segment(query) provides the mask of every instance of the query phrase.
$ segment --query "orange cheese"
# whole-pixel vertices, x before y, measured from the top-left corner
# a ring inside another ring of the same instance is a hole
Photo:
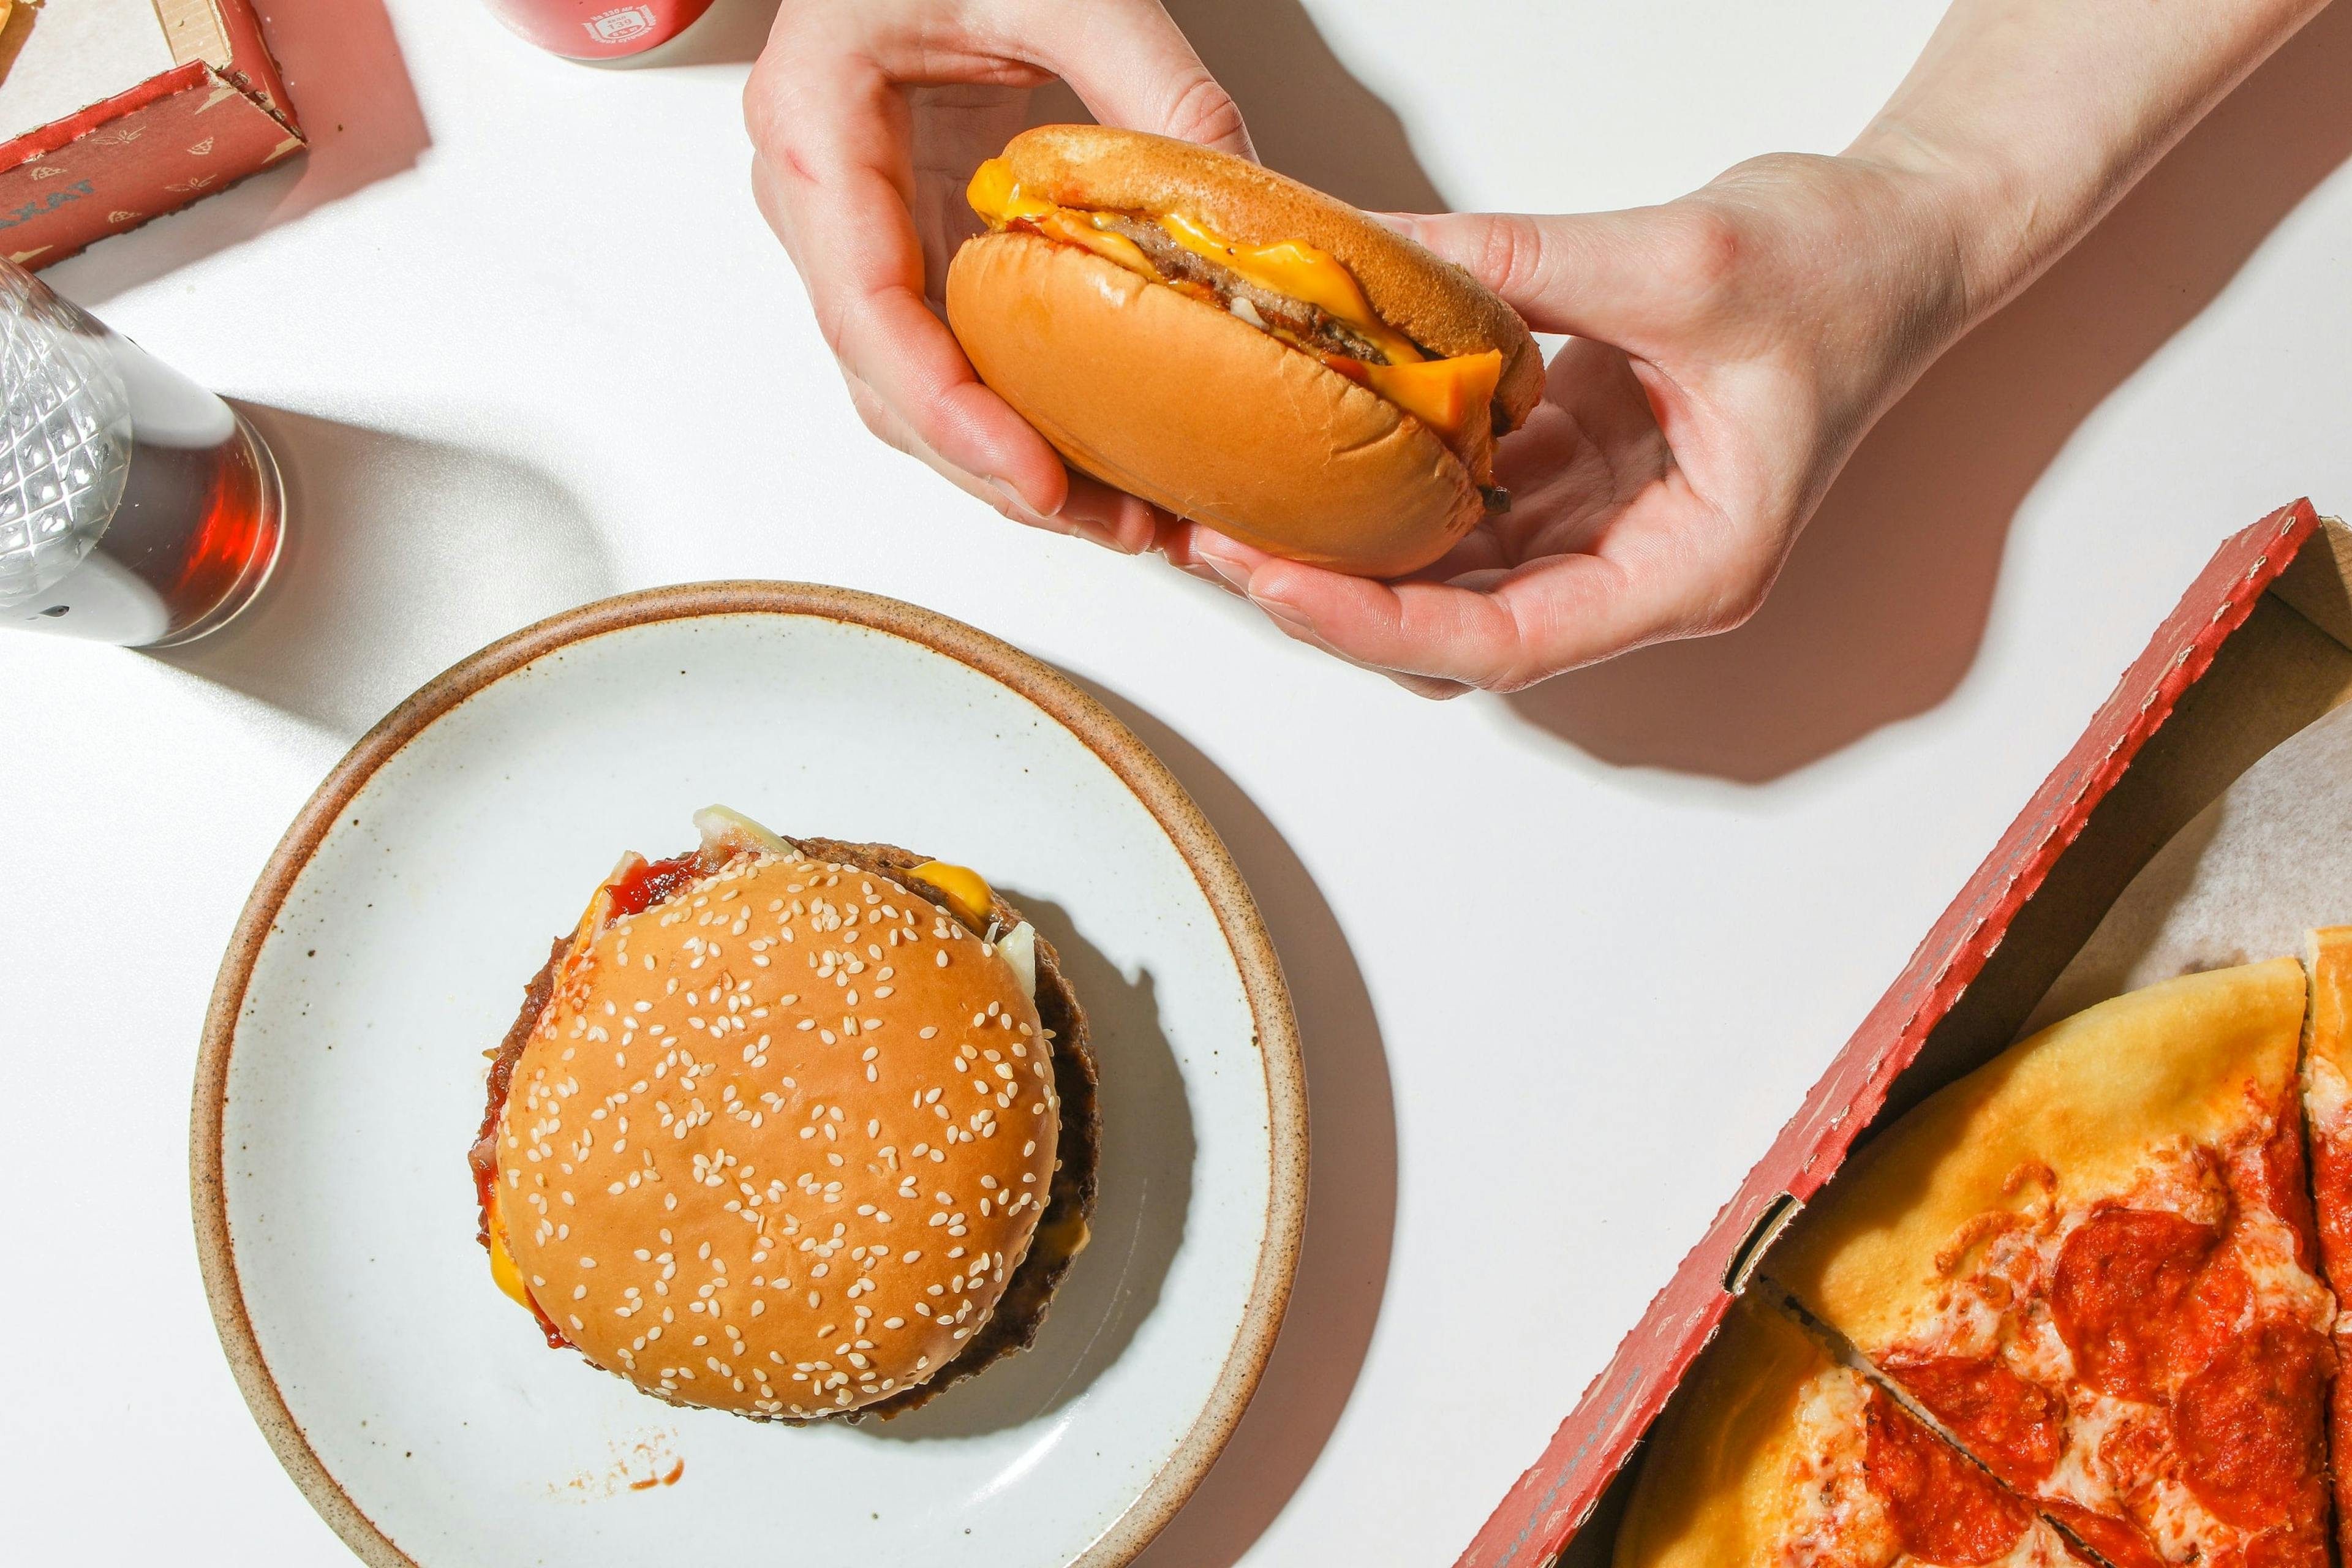
[[[494,1281],[501,1291],[526,1309],[533,1309],[521,1274],[509,1249],[497,1196],[493,1193],[488,1205],[487,1222],[490,1268]]]
[[[1163,215],[1159,220],[1162,228],[1187,249],[1223,265],[1253,284],[1318,307],[1371,340],[1395,365],[1423,361],[1423,356],[1411,342],[1381,321],[1352,274],[1335,256],[1295,239],[1261,246],[1228,242],[1184,215]]]
[[[1057,205],[1023,193],[1004,159],[992,157],[980,164],[966,189],[967,201],[973,210],[992,226],[1001,226],[1017,219],[1033,219],[1062,209]]]
[[[1456,434],[1485,415],[1499,377],[1502,357],[1497,350],[1433,361],[1381,320],[1358,281],[1337,257],[1296,239],[1259,245],[1230,242],[1187,216],[1169,214],[1157,220],[1177,244],[1228,268],[1250,283],[1318,307],[1376,344],[1388,358],[1386,365],[1346,359],[1332,365],[1403,410],[1447,434]],[[1155,281],[1165,281],[1138,245],[1103,226],[1108,216],[1066,207],[1024,192],[1003,158],[992,158],[982,163],[967,187],[968,203],[994,228],[1023,222],[1056,239],[1076,245]]]
[[[1443,360],[1383,365],[1362,363],[1363,383],[1378,395],[1438,429],[1451,434],[1463,430],[1472,420],[1486,418],[1499,377],[1502,357],[1499,351],[1490,351]]]
[[[994,900],[991,887],[980,874],[966,867],[929,860],[913,868],[910,874],[946,894],[958,911],[973,924],[985,930]]]
[[[1139,247],[1124,236],[1103,229],[1095,216],[1024,194],[1002,158],[984,161],[967,187],[967,202],[995,228],[1015,222],[1027,222],[1051,237],[1072,244],[1157,282],[1162,279]]]

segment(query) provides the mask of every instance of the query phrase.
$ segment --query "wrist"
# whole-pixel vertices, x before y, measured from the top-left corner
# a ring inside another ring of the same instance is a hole
[[[1902,187],[1917,223],[1937,237],[1962,302],[1955,337],[1966,332],[2008,302],[2076,236],[2036,200],[2029,182],[1988,148],[1959,148],[1899,118],[1884,115],[1871,123],[1843,154],[1878,169]]]

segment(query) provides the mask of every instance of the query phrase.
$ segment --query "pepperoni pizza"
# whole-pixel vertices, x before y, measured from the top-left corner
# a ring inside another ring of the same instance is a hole
[[[2304,1069],[2304,1089],[2321,1261],[2326,1279],[2341,1302],[2352,1289],[2352,927],[2338,926],[2312,932],[2305,951],[2311,985]],[[2340,1553],[2352,1552],[2352,1382],[2339,1376],[2333,1394],[2327,1430],[2331,1451],[2336,1455],[2335,1500]],[[2340,1366],[2352,1352],[2352,1312],[2339,1314],[2335,1337]]]
[[[2081,1561],[2032,1507],[1942,1442],[1859,1372],[1833,1362],[1803,1331],[1763,1306],[1738,1302],[1694,1372],[1691,1387],[1661,1421],[1615,1548],[1617,1568],[1736,1568],[1784,1563],[1816,1568],[1925,1568],[1928,1564],[1995,1564],[2001,1568],[2070,1568]]]
[[[2339,1287],[2352,1286],[2352,1093],[2332,1070],[2347,1010],[2316,1009],[2311,1068],[2299,1076],[2307,991],[2301,965],[2286,959],[2182,978],[2116,999],[2045,1030],[1934,1096],[1864,1148],[1769,1258],[1768,1269],[1801,1308],[1848,1342],[1867,1368],[1943,1429],[1927,1447],[1973,1483],[1935,1489],[1952,1500],[1997,1500],[2063,1542],[2060,1554],[2116,1568],[2323,1568],[2331,1562],[2326,1423],[2336,1367],[2336,1297],[2318,1277],[2325,1257]],[[1683,1557],[1656,1550],[1660,1502],[1734,1451],[1718,1413],[1736,1396],[1700,1389],[1662,1422],[1617,1551],[1618,1568],[1690,1563],[1821,1565],[1906,1561],[1819,1549],[1812,1536]],[[1911,1560],[1955,1568],[2016,1562],[2042,1538],[2032,1531],[1922,1533],[1902,1537]],[[1873,1420],[1887,1434],[1900,1408],[1877,1384],[1823,1357],[1822,1364],[1862,1388],[1864,1483],[1897,1473],[1867,1461]],[[2352,998],[2352,930],[2315,961],[2342,965],[2344,995]],[[2314,1133],[2314,1170],[2304,1157],[2306,1089]],[[1980,1522],[2000,1510],[1960,1500]]]

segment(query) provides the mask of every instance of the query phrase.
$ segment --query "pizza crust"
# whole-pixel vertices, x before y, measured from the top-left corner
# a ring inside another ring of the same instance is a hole
[[[2352,1118],[2352,1094],[2347,1094],[2347,1051],[2352,1051],[2352,926],[2336,926],[2310,931],[2306,941],[2305,963],[2309,979],[2309,1004],[2305,1059],[2306,1104],[2315,1133],[2344,1129]]]
[[[1718,1332],[1648,1438],[1642,1470],[1615,1541],[1612,1568],[1929,1568],[1907,1548],[1890,1505],[1878,1492],[1869,1469],[1868,1411],[1877,1395],[1863,1373],[1834,1361],[1804,1330],[1753,1297],[1734,1301]],[[2075,1568],[2076,1562],[2046,1519],[2021,1517],[2014,1540],[1995,1557],[1968,1556],[1984,1568]],[[1926,1444],[1937,1441],[1911,1427]]]
[[[1650,1435],[1641,1477],[1616,1540],[1613,1568],[1703,1568],[1777,1561],[1779,1544],[1790,1534],[1785,1480],[1798,1454],[1798,1410],[1811,1383],[1842,1371],[1796,1326],[1743,1300],[1734,1303],[1715,1340],[1694,1366],[1682,1391]]]
[[[1793,1225],[1769,1261],[1769,1271],[1808,1308],[1866,1350],[1899,1341],[1935,1303],[1971,1239],[2030,1206],[2074,1211],[2131,1188],[2153,1149],[2226,1144],[2249,1118],[2279,1102],[2294,1080],[2305,1003],[2304,973],[2294,958],[2194,974],[2116,998],[2047,1028],[1932,1097],[1858,1155],[1827,1194]]]
[[[2303,1085],[2322,1268],[2340,1303],[2352,1286],[2352,926],[2338,926],[2309,931],[2305,950],[2310,1000],[2305,1027]],[[2332,1392],[2327,1420],[2339,1556],[2352,1549],[2352,1378],[2339,1373]],[[2340,1314],[2335,1333],[2339,1366],[2352,1365],[2352,1313]]]

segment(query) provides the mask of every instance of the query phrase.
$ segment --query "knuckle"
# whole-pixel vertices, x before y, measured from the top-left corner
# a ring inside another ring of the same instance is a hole
[[[1706,297],[1720,293],[1737,274],[1746,246],[1739,224],[1732,216],[1712,203],[1699,202],[1682,207],[1665,237],[1658,261],[1664,279],[1675,291],[1687,296]]]
[[[1541,293],[1554,268],[1553,254],[1544,226],[1535,219],[1517,215],[1497,218],[1486,230],[1478,271],[1507,297],[1515,299]]]
[[[1744,577],[1720,587],[1698,616],[1696,628],[1698,635],[1715,635],[1734,630],[1748,622],[1763,606],[1772,584],[1769,575]]]
[[[853,383],[849,388],[850,399],[861,423],[870,434],[890,445],[905,449],[896,422],[892,420],[879,399],[871,390],[861,384]]]
[[[1188,77],[1171,101],[1164,118],[1168,135],[1206,145],[1241,140],[1247,134],[1240,108],[1232,97],[1203,68]]]
[[[772,49],[762,55],[748,75],[740,99],[745,127],[754,145],[762,147],[778,139],[783,119],[780,106],[789,93],[781,51]]]
[[[1534,650],[1522,650],[1519,655],[1496,668],[1475,682],[1476,688],[1496,695],[1509,695],[1522,691],[1563,672],[1571,666],[1571,661],[1563,655],[1555,652],[1548,657],[1537,654]]]
[[[850,330],[848,310],[837,302],[819,307],[814,313],[822,340],[829,352],[838,359],[844,356]]]

